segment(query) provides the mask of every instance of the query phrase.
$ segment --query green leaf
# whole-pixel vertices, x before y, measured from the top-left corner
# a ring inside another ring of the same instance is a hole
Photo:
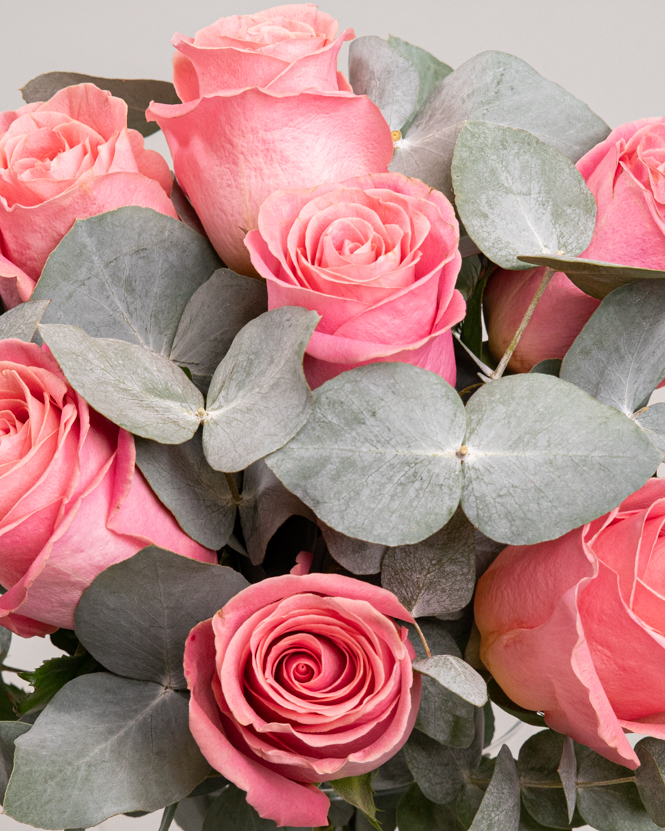
[[[534,711],[527,710],[511,700],[492,677],[488,682],[488,693],[492,702],[511,715],[527,724],[534,726],[543,728],[547,726],[543,717]]]
[[[17,708],[20,714],[25,714],[36,709],[42,709],[54,697],[56,693],[70,681],[77,677],[102,670],[102,666],[89,654],[85,653],[80,655],[70,656],[62,656],[47,660],[34,671],[22,672],[18,675],[33,687],[33,691],[20,699],[17,703]]]
[[[381,585],[396,595],[402,604],[416,617],[433,616],[457,611],[465,607],[471,600],[475,585],[475,542],[474,529],[459,508],[449,522],[432,536],[416,544],[388,548],[383,558],[381,569]]]
[[[426,798],[418,786],[414,784],[409,789],[400,802],[397,809],[397,821],[400,831],[464,831],[463,827],[452,812],[445,806],[437,804]]]
[[[148,546],[130,558],[111,566],[101,573],[83,593],[75,614],[75,630],[84,647],[108,669],[118,674],[139,680],[152,681],[177,689],[186,689],[182,663],[185,642],[191,629],[201,621],[211,617],[232,597],[248,585],[244,577],[230,568],[196,561],[153,546]]]
[[[375,792],[390,791],[406,788],[414,781],[406,762],[403,752],[400,750],[393,756],[380,766],[374,773],[372,782],[372,786]]]
[[[334,793],[329,794],[330,802],[330,807],[328,815],[329,824],[335,828],[349,825],[356,812],[354,807],[342,799]]]
[[[148,208],[130,206],[78,221],[49,257],[32,298],[51,301],[42,322],[77,325],[93,337],[117,339],[139,344],[168,357],[183,313],[193,294],[221,264],[219,258],[208,241],[179,221]],[[200,338],[209,337],[208,332],[201,330]]]
[[[301,516],[316,523],[316,518],[310,509],[302,503],[300,499],[288,490],[284,486],[267,466],[263,460],[259,460],[244,471],[241,499],[238,509],[243,535],[252,564],[257,565],[262,563],[270,540],[287,519],[292,516]]]
[[[29,81],[21,90],[23,99],[28,103],[47,101],[58,91],[68,86],[86,83],[93,84],[119,98],[123,99],[128,104],[128,127],[139,131],[144,137],[159,131],[159,124],[146,122],[145,112],[152,101],[169,104],[177,104],[181,103],[172,83],[166,81],[142,79],[114,79],[70,72],[56,72],[44,73]]]
[[[437,655],[427,658],[418,660],[413,663],[413,670],[432,678],[447,689],[477,707],[481,707],[488,701],[486,683],[479,674],[462,659],[452,655]]]
[[[4,811],[14,819],[46,829],[89,828],[118,813],[141,810],[150,812],[183,799],[206,777],[210,769],[189,731],[187,698],[180,693],[157,684],[123,678],[100,672],[74,679],[56,694],[30,731],[16,741],[15,767],[6,794]]]
[[[635,421],[646,433],[652,442],[661,452],[665,454],[665,403],[656,403],[645,408],[636,414]]]
[[[0,339],[15,338],[27,342],[31,341],[43,316],[48,305],[48,300],[32,300],[24,303],[0,315]]]
[[[409,768],[423,794],[430,800],[439,804],[447,804],[456,799],[464,784],[464,775],[451,750],[415,728],[403,748],[403,752]]]
[[[557,770],[563,789],[568,811],[568,820],[572,823],[575,812],[576,804],[576,788],[577,766],[573,740],[569,737],[564,738],[561,758]]]
[[[191,297],[180,319],[171,350],[170,357],[173,361],[188,368],[199,385],[207,387],[217,367],[227,353],[235,337],[247,323],[267,311],[267,292],[265,281],[237,274],[224,268],[216,271]]]
[[[609,761],[588,748],[580,745],[575,746],[578,768],[578,809],[585,822],[598,831],[656,831],[657,827],[652,821],[643,806],[635,782],[633,771]]]
[[[413,64],[417,71],[419,80],[417,100],[414,111],[406,122],[402,125],[401,130],[403,135],[407,132],[415,115],[438,84],[454,70],[450,67],[423,49],[391,35],[387,38],[389,46]]]
[[[199,427],[204,402],[202,394],[178,367],[166,358],[139,345],[120,340],[91,337],[76,326],[42,324],[38,330],[55,357],[69,382],[93,408],[123,428],[140,436],[167,444],[178,444],[191,439]]]
[[[665,271],[637,267],[633,267],[582,258],[549,255],[545,257],[541,256],[518,256],[519,261],[533,265],[549,267],[559,272],[564,272],[575,285],[587,294],[601,300],[617,287],[642,279],[661,279],[665,277]]]
[[[561,366],[562,362],[561,359],[546,359],[539,362],[532,367],[528,372],[550,375],[556,377],[560,377]]]
[[[612,408],[598,402],[573,385],[548,375],[525,374],[507,377],[487,384],[473,395],[467,406],[468,430],[465,442],[468,449],[463,466],[462,507],[471,521],[491,539],[510,544],[529,544],[556,538],[611,510],[653,476],[662,456],[635,423]]]
[[[384,555],[389,548],[384,545],[370,543],[347,536],[328,526],[324,522],[319,522],[322,534],[331,556],[344,568],[356,575],[366,575],[379,573]]]
[[[570,826],[576,803],[576,764],[572,741],[558,733],[548,730],[543,730],[530,737],[521,747],[517,764],[522,788],[522,801],[531,816],[538,822],[548,827],[565,828]],[[565,754],[566,756],[563,777],[559,770]],[[567,780],[563,788],[563,778]]]
[[[15,721],[0,721],[0,805],[4,800],[7,785],[13,769],[15,750],[15,742],[17,738],[31,729],[31,725]]]
[[[272,820],[261,818],[254,808],[246,800],[246,793],[230,783],[212,803],[205,816],[202,831],[276,831],[277,827],[276,823]],[[311,831],[304,828],[299,829],[283,827],[283,831]]]
[[[652,820],[660,827],[665,827],[665,742],[651,737],[643,738],[636,746],[635,750],[641,763],[635,772],[636,782],[641,799]]]
[[[397,821],[396,810],[401,799],[406,789],[401,789],[397,791],[375,795],[375,802],[378,818],[380,823],[381,831],[396,831]],[[371,831],[373,826],[363,813],[356,812],[355,817],[355,831]]]
[[[457,210],[468,234],[489,259],[506,269],[524,269],[530,267],[517,259],[518,255],[562,253],[573,257],[589,246],[595,225],[596,203],[584,180],[571,161],[560,152],[526,131],[489,123],[471,121],[464,126],[459,134],[452,163],[452,177]]]
[[[638,409],[646,405],[652,392],[665,376],[665,352],[662,347],[665,336],[665,282],[640,281],[618,288],[606,297],[588,321],[568,351],[562,362],[561,377],[579,386],[599,401],[609,405],[630,416]]]
[[[464,408],[456,392],[438,375],[404,363],[376,363],[345,372],[321,386],[314,392],[314,408],[307,424],[289,444],[266,459],[268,465],[285,485],[311,507],[323,522],[350,537],[385,545],[400,545],[418,542],[430,536],[447,522],[458,505],[460,482],[460,462],[456,454],[461,444],[465,423]]]
[[[520,814],[520,785],[514,760],[508,747],[504,744],[497,757],[493,775],[469,831],[495,831],[499,828],[503,831],[518,831]]]
[[[236,505],[224,475],[210,467],[203,453],[201,435],[198,431],[193,438],[181,445],[166,445],[140,438],[136,439],[136,463],[163,504],[171,511],[181,527],[187,534],[202,545],[213,550],[221,549],[229,540],[233,531],[236,513]]]
[[[473,57],[444,79],[415,117],[407,136],[396,150],[390,169],[424,181],[452,199],[451,165],[457,136],[467,121],[487,122],[525,130],[561,152],[574,162],[607,136],[611,129],[584,104],[556,84],[545,79],[521,59],[502,52],[488,51]]]
[[[399,130],[416,108],[419,100],[419,73],[409,58],[404,57],[387,42],[375,36],[357,37],[350,45],[349,54],[349,80],[355,94],[366,95],[377,105],[392,131]]]
[[[381,827],[376,817],[376,810],[371,783],[373,773],[369,772],[361,775],[337,779],[330,783],[335,791],[347,802],[360,810],[377,831],[381,831]]]
[[[208,394],[203,433],[203,446],[205,454],[213,468],[227,472],[239,471],[286,444],[306,422],[312,408],[312,395],[304,376],[303,361],[304,352],[320,316],[316,313],[297,307],[281,307],[265,313],[243,327],[214,374]]]

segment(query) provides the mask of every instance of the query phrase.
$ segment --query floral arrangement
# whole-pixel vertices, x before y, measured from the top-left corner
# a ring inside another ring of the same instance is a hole
[[[518,831],[589,826],[600,831],[642,831],[665,826],[665,485],[655,474],[665,451],[665,404],[648,404],[665,372],[665,118],[648,118],[612,130],[585,105],[511,54],[484,52],[455,69],[399,38],[357,37],[310,3],[220,19],[192,36],[174,35],[173,83],[48,72],[24,86],[25,107],[0,114],[0,507],[0,657],[5,661],[11,637],[48,637],[64,654],[23,675],[31,693],[3,681],[0,691],[0,793],[8,816],[42,829],[87,829],[114,815],[163,811],[161,831],[175,821],[183,830]],[[493,756],[493,704],[539,729],[514,757],[506,745]],[[142,138],[161,128],[173,156],[174,174]],[[339,48],[351,41],[348,79],[337,70]]]

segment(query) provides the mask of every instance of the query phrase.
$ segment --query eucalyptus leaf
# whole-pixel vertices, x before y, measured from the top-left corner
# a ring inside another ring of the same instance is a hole
[[[83,593],[75,614],[75,629],[80,640],[87,650],[108,669],[120,675],[140,680],[154,681],[175,689],[187,689],[182,664],[185,642],[192,628],[201,621],[211,617],[232,597],[248,585],[244,577],[230,568],[196,561],[153,546],[148,546],[130,558],[111,566],[101,573]]]
[[[316,523],[316,518],[311,510],[301,502],[299,498],[285,488],[263,460],[258,460],[244,471],[241,501],[238,506],[241,525],[251,564],[258,565],[262,563],[270,540],[287,519],[292,516],[301,516]]]
[[[436,655],[428,658],[418,660],[413,663],[414,670],[432,678],[447,689],[477,707],[482,707],[488,699],[486,685],[481,676],[461,658],[451,655]]]
[[[573,740],[569,737],[564,738],[561,757],[557,771],[562,784],[563,789],[568,811],[568,820],[572,823],[575,812],[576,804],[576,788],[577,766]]]
[[[656,403],[645,408],[636,415],[635,420],[638,425],[644,430],[654,445],[665,455],[665,403]]]
[[[389,46],[413,64],[418,73],[419,83],[417,100],[414,112],[401,128],[402,135],[407,131],[413,118],[435,87],[446,77],[452,73],[453,69],[423,49],[391,35],[387,38]]]
[[[11,309],[0,316],[0,340],[14,338],[27,342],[31,341],[33,337],[49,303],[49,300],[31,300]]]
[[[245,325],[215,372],[209,388],[203,434],[204,453],[213,468],[227,472],[239,471],[286,444],[306,422],[312,407],[312,396],[303,372],[303,355],[320,316],[316,313],[297,307],[281,307],[265,313]]]
[[[33,295],[34,300],[51,300],[43,319],[46,324],[69,324],[78,326],[94,337],[113,338],[139,344],[168,357],[183,313],[194,292],[207,281],[220,264],[219,258],[208,241],[179,221],[148,208],[129,206],[76,222],[48,259]]]
[[[525,130],[561,152],[575,162],[610,133],[610,128],[584,104],[558,85],[545,79],[523,60],[502,52],[486,51],[468,60],[440,83],[425,102],[415,117],[406,137],[397,148],[390,169],[424,181],[452,199],[451,165],[457,136],[467,121],[482,121]]]
[[[642,279],[654,279],[659,280],[665,277],[665,271],[638,267],[634,267],[581,258],[549,255],[551,256],[518,256],[519,261],[533,265],[549,267],[558,272],[564,272],[575,285],[587,294],[601,300],[617,287]]]
[[[503,831],[518,831],[520,814],[520,785],[514,760],[508,746],[504,745],[498,753],[493,775],[469,831],[495,831],[499,828]]]
[[[375,792],[400,789],[408,787],[414,780],[406,762],[403,752],[400,750],[393,756],[380,766],[374,773],[372,781],[372,787]]]
[[[546,359],[539,362],[532,367],[528,372],[550,375],[556,377],[560,377],[562,359]]]
[[[475,585],[475,543],[474,528],[459,508],[449,522],[435,534],[419,543],[386,549],[381,568],[381,578],[382,586],[395,594],[403,605],[416,617],[431,616],[457,611],[467,605],[471,600]]]
[[[452,165],[452,177],[457,209],[468,233],[484,254],[495,263],[507,269],[524,269],[530,267],[517,259],[518,255],[561,253],[574,256],[586,249],[591,241],[596,218],[596,203],[584,180],[571,161],[557,150],[526,131],[484,122],[469,121],[462,129],[457,140]]]
[[[178,367],[166,358],[139,345],[116,339],[92,338],[77,326],[50,324],[42,324],[39,328],[40,334],[51,350],[69,382],[93,408],[123,428],[138,435],[166,444],[179,444],[192,438],[199,426],[204,402],[202,394]]]
[[[612,408],[598,402],[573,385],[548,375],[522,374],[503,378],[486,385],[476,392],[467,405],[468,430],[465,442],[468,450],[463,466],[462,507],[471,521],[491,539],[509,544],[530,544],[558,537],[613,509],[652,477],[662,456],[636,424]]]
[[[399,130],[416,108],[419,100],[419,72],[408,57],[404,57],[387,42],[375,36],[357,37],[351,44],[349,51],[349,79],[355,95],[366,95],[377,105],[392,131]]]
[[[457,278],[456,287],[462,294],[465,300],[468,303],[481,277],[483,270],[482,262],[478,255],[472,255],[464,258]]]
[[[375,544],[349,537],[320,522],[320,528],[330,554],[336,562],[352,573],[358,575],[378,574],[381,570],[381,565],[384,555],[389,548],[383,545]]]
[[[31,725],[16,721],[0,721],[0,804],[3,803],[7,785],[13,769],[15,750],[15,742],[17,738],[27,732],[31,729]]]
[[[404,363],[376,363],[345,372],[321,386],[314,392],[314,408],[307,424],[290,443],[266,459],[268,465],[285,485],[311,507],[322,521],[347,536],[383,545],[400,545],[418,542],[430,536],[447,522],[457,506],[460,484],[460,462],[456,455],[466,426],[464,408],[456,392],[438,375]]]
[[[181,527],[187,534],[202,545],[213,550],[221,549],[229,540],[233,531],[236,513],[236,505],[224,475],[210,467],[203,453],[201,436],[198,431],[193,438],[181,445],[166,445],[136,437],[136,463],[161,502],[171,511]]]
[[[577,385],[598,400],[615,408],[629,416],[646,405],[651,394],[665,375],[665,281],[639,281],[616,289],[602,301],[573,343],[562,362],[561,377]]]
[[[11,645],[12,633],[10,630],[0,627],[0,664],[4,664]]]
[[[277,831],[277,824],[272,820],[261,818],[255,809],[247,802],[245,792],[230,783],[211,804],[204,818],[202,831]],[[300,828],[300,829],[284,827],[284,831],[310,831],[310,829]]]
[[[152,101],[169,104],[179,104],[180,100],[172,83],[166,81],[142,79],[115,79],[70,72],[55,72],[44,73],[29,81],[21,90],[23,98],[27,103],[47,101],[57,92],[66,87],[86,83],[94,84],[101,89],[110,91],[113,96],[123,99],[128,105],[127,127],[138,130],[145,137],[161,129],[156,123],[146,121],[145,112]]]
[[[433,802],[425,797],[418,785],[414,784],[409,789],[399,803],[397,810],[397,821],[400,831],[464,831],[463,827],[452,811],[447,807]]]
[[[643,803],[652,820],[660,827],[665,827],[665,741],[651,737],[647,737],[638,742],[635,749],[641,763],[635,773],[637,787]]]
[[[576,800],[576,763],[572,741],[558,733],[550,730],[542,730],[529,738],[521,747],[517,764],[522,788],[522,801],[529,814],[538,822],[548,827],[565,828],[570,825],[574,812]],[[565,753],[566,757],[563,776],[559,770]],[[562,787],[563,778],[566,778],[566,788]]]
[[[206,777],[210,769],[189,731],[187,699],[180,693],[157,684],[118,677],[107,673],[95,673],[72,680],[52,700],[30,731],[16,740],[15,766],[5,797],[4,812],[16,820],[45,829],[89,828],[116,814],[139,810],[151,812],[184,798]]]
[[[376,810],[371,783],[373,773],[369,772],[364,774],[355,776],[342,778],[334,780],[330,783],[335,791],[347,802],[355,807],[364,814],[373,828],[382,831],[376,816]]]
[[[464,775],[449,748],[437,742],[417,729],[414,729],[403,748],[403,752],[409,768],[419,787],[427,799],[439,804],[447,804],[453,801],[460,792],[464,784]]]
[[[267,292],[265,281],[237,274],[227,268],[216,270],[209,279],[194,292],[181,316],[171,349],[170,356],[171,360],[189,369],[195,380],[208,384],[217,367],[228,351],[235,337],[248,322],[267,311]]]

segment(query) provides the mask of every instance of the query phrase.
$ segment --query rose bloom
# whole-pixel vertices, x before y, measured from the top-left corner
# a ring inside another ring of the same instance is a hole
[[[631,266],[665,270],[665,118],[648,118],[620,126],[578,162],[577,167],[595,198],[598,210],[594,232],[590,245],[580,257]],[[562,272],[554,274],[508,366],[512,371],[525,372],[541,360],[563,357],[599,303],[576,287]],[[491,352],[497,360],[504,353],[544,275],[544,268],[524,271],[496,271],[489,280],[483,297]]]
[[[69,386],[48,349],[14,339],[0,340],[0,584],[9,590],[0,597],[0,624],[24,637],[48,634],[59,627],[74,628],[73,614],[84,589],[108,566],[126,559],[147,545],[154,544],[203,562],[216,562],[216,555],[190,539],[156,497],[135,465],[134,437],[89,408],[86,402]]]
[[[386,171],[394,153],[390,129],[377,107],[365,96],[355,96],[345,78],[336,69],[338,53],[343,41],[354,38],[351,28],[336,37],[337,21],[310,3],[275,7],[257,14],[223,18],[190,38],[175,35],[174,83],[183,105],[152,104],[147,115],[161,126],[171,150],[177,179],[195,208],[214,247],[229,267],[241,273],[253,273],[243,241],[246,232],[255,228],[259,207],[268,195],[279,188],[311,186],[328,181],[337,181],[367,172]]]
[[[352,578],[331,574],[291,575],[269,578],[240,591],[212,618],[194,627],[185,646],[185,673],[190,691],[190,728],[205,757],[217,771],[247,792],[247,800],[260,815],[282,826],[308,827],[328,826],[329,799],[313,784],[369,772],[393,756],[404,744],[414,725],[420,700],[421,682],[411,665],[416,656],[404,629],[393,618],[413,622],[412,617],[391,592]]]
[[[269,309],[287,305],[303,306],[323,316],[306,350],[305,369],[309,384],[314,387],[350,368],[377,361],[401,361],[432,370],[454,385],[456,374],[451,327],[464,317],[465,303],[455,284],[462,260],[458,250],[459,230],[453,207],[445,196],[421,182],[395,172],[363,176],[337,184],[326,184],[313,189],[278,191],[261,205],[257,230],[250,232],[245,240],[255,269],[267,280]]]
[[[640,763],[623,731],[665,738],[665,484],[665,480],[652,479],[614,511],[558,539],[529,546],[507,546],[479,581],[475,603],[476,621],[481,634],[481,659],[507,694],[520,705],[533,711],[544,711],[547,724],[611,760],[633,769]]]
[[[157,152],[144,149],[142,134],[127,128],[127,104],[90,84],[81,84],[58,91],[48,102],[28,104],[17,110],[0,113],[0,295],[7,308],[29,299],[49,255],[76,221],[127,205],[143,206],[177,217],[170,199],[171,177],[167,163]]]

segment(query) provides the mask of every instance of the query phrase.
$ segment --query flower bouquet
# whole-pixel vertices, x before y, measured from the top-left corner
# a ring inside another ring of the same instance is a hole
[[[312,5],[302,3],[220,20],[192,36],[174,36],[173,84],[48,72],[24,86],[25,107],[0,114],[0,520],[0,650],[5,660],[11,635],[48,637],[64,654],[23,675],[33,691],[0,686],[0,791],[7,816],[42,829],[87,829],[114,815],[163,811],[162,831],[174,821],[185,831],[344,829],[348,831],[533,831],[590,826],[601,831],[642,831],[665,826],[665,487],[655,474],[665,452],[665,405],[649,403],[665,372],[665,118],[646,119],[611,130],[588,107],[511,54],[484,52],[455,69],[399,38],[358,37]],[[538,729],[514,757],[506,744],[495,755],[493,704]],[[142,139],[159,128],[169,143],[175,173]],[[348,79],[337,70],[339,49],[351,39]]]

